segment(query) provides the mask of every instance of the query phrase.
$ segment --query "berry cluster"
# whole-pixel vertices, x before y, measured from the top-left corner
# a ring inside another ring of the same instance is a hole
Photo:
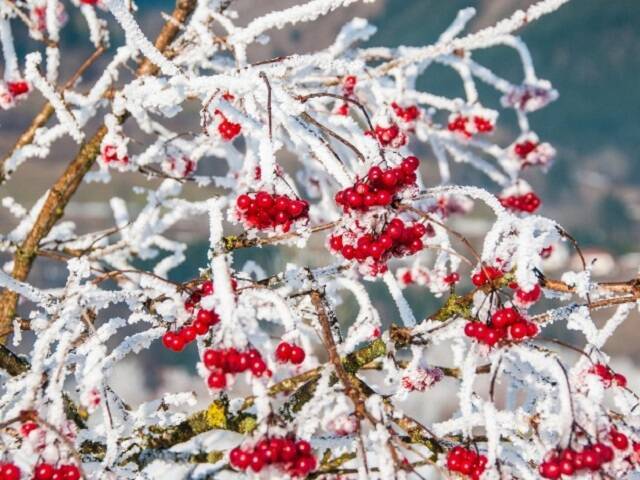
[[[106,164],[113,163],[117,163],[128,164],[130,158],[126,155],[122,156],[118,153],[118,148],[113,145],[103,145],[101,153],[102,159]]]
[[[525,141],[515,144],[513,148],[515,154],[523,160],[525,160],[529,154],[537,148],[538,144],[529,140],[525,140]]]
[[[487,457],[483,455],[461,446],[456,446],[449,451],[447,455],[447,469],[452,472],[456,472],[469,477],[472,480],[479,480],[483,473],[484,473],[487,462]]]
[[[517,194],[501,196],[499,200],[503,207],[516,211],[532,213],[538,209],[541,204],[541,200],[535,192],[531,191],[524,194]]]
[[[426,227],[421,223],[415,223],[407,226],[400,218],[394,218],[386,225],[381,233],[377,236],[367,233],[356,238],[345,235],[334,235],[330,237],[329,242],[330,248],[336,252],[340,252],[346,260],[356,259],[360,264],[371,259],[372,264],[371,274],[384,273],[386,270],[386,262],[392,257],[401,257],[414,254],[422,250],[424,246],[421,238],[426,232]],[[352,241],[347,244],[347,240]]]
[[[21,477],[21,472],[18,466],[11,462],[4,463],[0,463],[0,480],[19,480]]]
[[[529,337],[533,337],[538,334],[538,329],[537,325],[524,319],[517,310],[511,307],[498,309],[492,316],[490,326],[480,322],[471,321],[467,322],[463,331],[467,337],[474,338],[480,342],[491,347],[503,339],[508,338],[514,341],[521,341]]]
[[[178,352],[182,350],[185,346],[195,340],[198,335],[204,335],[208,333],[211,327],[217,324],[220,320],[218,314],[213,310],[207,310],[200,307],[192,323],[183,326],[176,332],[169,331],[164,334],[162,340],[165,347],[171,350]],[[197,291],[193,292],[185,302],[185,309],[189,312],[193,312],[203,296],[207,296],[213,294],[214,290],[213,282],[209,279],[202,283]]]
[[[259,351],[253,348],[247,350],[242,352],[234,348],[230,348],[225,350],[207,349],[203,355],[203,364],[211,371],[207,381],[209,387],[213,389],[224,389],[227,385],[227,381],[226,374],[236,375],[244,372],[250,370],[254,376],[261,377],[262,375],[271,376],[272,372],[268,368]]]
[[[342,206],[345,212],[351,210],[366,211],[373,207],[380,206],[386,206],[392,203],[394,195],[407,188],[415,186],[417,178],[416,171],[419,166],[419,159],[414,156],[407,156],[398,167],[383,169],[377,166],[371,167],[363,181],[359,181],[354,185],[338,192],[335,196],[335,202]]]
[[[627,384],[627,380],[625,376],[619,373],[615,373],[611,368],[606,365],[602,363],[597,363],[592,366],[588,372],[599,377],[607,389],[608,388],[615,385],[620,387],[625,388]]]
[[[405,108],[401,107],[395,101],[390,105],[393,109],[395,114],[405,122],[409,123],[416,120],[419,116],[420,112],[416,105],[411,105]]]
[[[71,464],[64,464],[60,465],[56,468],[54,465],[47,463],[41,463],[35,466],[33,474],[33,480],[79,480],[81,476],[79,468],[75,465]]]
[[[489,133],[493,131],[494,127],[493,123],[489,119],[479,116],[468,117],[463,115],[458,115],[450,119],[447,127],[449,131],[458,133],[467,138],[471,138],[474,133]]]
[[[397,124],[393,123],[387,127],[384,127],[380,125],[376,125],[373,131],[369,130],[365,132],[365,135],[371,136],[377,139],[382,146],[385,147],[389,146],[393,148],[399,148],[407,143],[407,138],[406,134],[402,132]]]
[[[97,4],[99,0],[80,0],[80,3],[90,5],[97,5]]]
[[[567,448],[551,452],[547,457],[539,466],[539,473],[543,478],[552,479],[559,479],[562,475],[569,476],[581,473],[581,471],[588,470],[594,472],[601,470],[603,465],[612,461],[615,456],[615,450],[622,452],[627,450],[630,443],[626,435],[614,429],[612,429],[609,435],[610,445],[601,441],[578,450]]]
[[[238,135],[241,131],[241,125],[230,121],[220,113],[223,117],[222,121],[218,125],[218,131],[223,139],[226,141],[230,141]]]
[[[240,217],[248,228],[264,229],[282,227],[283,232],[288,232],[293,222],[308,219],[308,212],[309,206],[308,202],[304,200],[291,198],[285,195],[274,195],[265,191],[260,191],[254,194],[243,194],[238,197],[236,201],[236,206]]]
[[[472,275],[471,279],[473,284],[477,287],[482,287],[489,284],[494,281],[498,280],[503,277],[503,272],[498,268],[491,266],[484,266],[476,273]]]
[[[444,277],[443,280],[445,284],[449,285],[453,285],[459,282],[460,278],[460,275],[456,272],[452,272]]]
[[[249,468],[257,473],[267,466],[271,465],[278,466],[292,476],[297,477],[305,477],[316,468],[317,462],[309,442],[288,437],[270,437],[260,440],[252,449],[244,449],[237,447],[231,450],[229,456],[230,465],[239,470],[245,470]]]
[[[343,96],[347,97],[351,97],[354,93],[355,87],[357,83],[357,77],[352,75],[348,76],[343,78],[342,88]],[[349,104],[346,102],[344,102],[338,106],[336,110],[336,114],[343,116],[347,116],[349,113]]]
[[[280,342],[276,348],[275,352],[275,356],[277,361],[283,363],[287,363],[289,362],[295,365],[298,365],[304,362],[306,355],[304,349],[297,345],[286,342]]]

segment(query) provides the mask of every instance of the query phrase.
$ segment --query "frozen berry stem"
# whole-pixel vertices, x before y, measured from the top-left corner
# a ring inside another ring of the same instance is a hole
[[[434,46],[397,49],[359,47],[374,31],[365,21],[354,17],[327,50],[249,63],[247,52],[272,29],[291,24],[299,27],[353,1],[314,0],[238,24],[228,2],[180,0],[153,45],[143,34],[126,2],[120,0],[61,2],[29,0],[9,3],[1,20],[5,80],[0,83],[0,109],[12,110],[37,89],[49,100],[0,162],[0,182],[5,183],[25,161],[44,162],[63,135],[87,139],[39,203],[26,208],[6,196],[2,203],[21,225],[2,234],[1,252],[13,258],[0,272],[0,370],[0,479],[179,478],[227,474],[301,478],[424,478],[435,471],[453,478],[556,478],[593,473],[605,478],[621,478],[637,470],[640,459],[639,399],[603,351],[606,342],[640,299],[640,281],[593,283],[588,266],[550,279],[543,262],[568,240],[582,258],[578,243],[558,224],[537,214],[544,205],[523,178],[530,169],[549,167],[556,150],[531,130],[528,115],[557,98],[557,92],[536,74],[525,46],[513,32],[564,4],[567,0],[543,0],[488,29],[462,34],[475,10],[464,9]],[[133,354],[162,343],[168,356],[197,352],[199,360],[190,370],[209,391],[208,407],[193,412],[194,394],[165,388],[159,401],[131,407],[108,385],[115,365]],[[131,211],[121,198],[110,199],[115,225],[96,233],[63,217],[80,185],[109,181],[127,174],[143,185],[142,208]],[[58,84],[58,37],[68,17],[84,15],[95,51],[66,83]],[[174,224],[189,225],[209,219],[210,260],[185,283],[172,280],[171,271],[185,260],[186,245],[175,236]],[[459,72],[465,90],[463,98],[447,98],[416,90],[415,74],[435,62]],[[524,78],[516,85],[476,63],[475,51],[497,45],[515,48],[523,64]],[[102,20],[113,17],[127,33],[127,48],[117,49],[92,87],[81,79],[110,42]],[[64,288],[47,291],[27,283],[33,263],[40,257],[64,263],[69,274]],[[480,202],[489,207],[495,218],[480,247],[454,228]],[[264,245],[288,246],[287,270],[266,277],[256,252]],[[457,185],[448,166],[452,161],[480,171],[496,184],[489,190]],[[47,62],[35,51],[18,60],[11,29],[27,27],[32,38],[47,45]],[[428,422],[420,409],[407,411],[405,398],[437,410],[430,390],[448,389],[447,417]],[[402,288],[442,299],[439,309],[418,320]],[[549,338],[547,325],[563,322],[584,334],[586,346],[578,347]],[[199,106],[201,132],[175,130],[175,115],[193,115]],[[508,141],[499,113],[515,109],[520,131]],[[475,84],[483,81],[500,94],[500,106],[485,104]],[[378,281],[395,305],[381,307],[366,286]],[[356,299],[357,318],[337,318],[346,293]],[[227,162],[224,176],[202,175],[201,163]],[[188,182],[210,194],[195,202],[182,187]],[[603,329],[591,313],[616,307]],[[244,265],[232,254],[242,248],[253,260]],[[436,357],[430,346],[451,347],[451,355]],[[487,377],[489,394],[476,389],[476,377]],[[526,389],[527,403],[503,397]],[[562,356],[564,348],[581,354],[573,364]],[[135,76],[121,75],[134,60],[138,66]],[[22,344],[32,349],[26,357],[13,352]],[[420,142],[427,153],[418,159],[413,150]],[[96,132],[86,131],[89,119],[101,125]],[[295,161],[280,164],[284,152]]]

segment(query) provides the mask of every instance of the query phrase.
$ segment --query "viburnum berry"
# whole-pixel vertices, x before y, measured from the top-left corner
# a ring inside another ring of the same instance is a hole
[[[444,277],[443,279],[444,283],[448,284],[449,285],[453,285],[460,281],[460,275],[456,272],[452,272]]]
[[[596,363],[589,369],[589,373],[598,376],[601,380],[606,388],[608,388],[614,385],[623,388],[625,388],[627,384],[627,380],[625,376],[621,374],[613,372],[607,365],[600,363]]]
[[[185,345],[185,342],[181,335],[172,331],[168,331],[163,335],[162,340],[163,345],[167,348],[176,352],[182,351]]]
[[[239,351],[233,348],[219,350],[215,349],[206,349],[203,354],[202,360],[206,368],[212,372],[208,379],[208,385],[214,389],[223,389],[226,385],[226,374],[230,374],[234,375],[248,371],[251,371],[254,376],[259,377],[265,375],[270,376],[271,374],[260,353],[254,349],[249,349],[245,351]]]
[[[417,174],[415,173],[419,166],[419,158],[412,156],[407,156],[398,167],[392,167],[385,169],[375,166],[370,168],[366,177],[352,186],[338,192],[335,196],[336,203],[342,206],[345,213],[351,210],[362,211],[367,211],[375,207],[385,207],[391,204],[397,194],[409,188],[416,187]]]
[[[257,473],[267,466],[278,468],[294,477],[306,477],[317,468],[317,462],[310,444],[302,439],[297,441],[292,437],[278,437],[274,436],[260,439],[253,447],[246,448],[236,447],[229,452],[229,463],[236,469],[244,471],[249,468]]]
[[[391,106],[397,116],[404,121],[408,123],[414,121],[419,117],[420,113],[419,108],[415,105],[411,105],[404,108],[399,105],[394,101]]]
[[[285,195],[274,195],[265,191],[259,191],[254,193],[240,195],[236,200],[237,213],[240,220],[244,223],[247,228],[253,228],[261,230],[281,228],[285,233],[290,230],[292,224],[295,222],[308,220],[308,213],[309,205],[307,201],[299,199],[291,198]]]
[[[10,94],[15,97],[26,94],[30,91],[30,87],[28,82],[20,80],[22,81],[11,81],[7,82],[7,88]]]
[[[453,114],[450,118],[447,127],[449,131],[458,133],[459,134],[466,138],[471,138],[476,133],[489,133],[493,131],[494,126],[491,120],[481,116],[474,116],[470,117],[462,115]]]
[[[296,345],[291,344],[287,342],[281,342],[276,348],[275,356],[278,361],[282,363],[286,363],[289,362],[293,364],[301,364],[304,360],[306,356],[304,350],[300,347]]]
[[[38,426],[35,422],[31,421],[27,421],[27,422],[22,423],[20,427],[20,432],[24,438],[28,437],[30,433],[38,428]]]
[[[347,96],[353,95],[357,81],[357,77],[352,75],[351,75],[344,77],[342,85],[344,95]]]
[[[226,377],[225,373],[221,370],[213,370],[210,374],[207,380],[207,385],[212,389],[224,389],[227,383],[226,381]]]
[[[529,140],[524,141],[519,143],[514,144],[514,153],[522,159],[526,159],[527,156],[536,149],[537,143],[533,142]]]
[[[447,453],[446,464],[447,469],[451,472],[457,473],[466,476],[472,480],[479,480],[485,470],[487,462],[487,457],[471,450],[458,445],[454,447]]]
[[[19,467],[13,463],[9,462],[5,463],[0,463],[0,480],[19,480],[21,477],[21,472]]]
[[[364,135],[370,136],[378,140],[378,142],[384,147],[399,148],[407,143],[407,135],[403,132],[397,124],[393,123],[386,127],[380,125],[376,125],[373,131],[367,130]]]
[[[535,192],[531,191],[524,194],[520,194],[504,195],[499,198],[500,203],[507,209],[529,213],[535,212],[541,206],[541,200]]]
[[[620,432],[613,428],[610,433],[611,442],[614,447],[619,450],[626,450],[629,446],[629,442],[628,437],[624,434]]]
[[[41,463],[36,466],[34,470],[34,480],[52,480],[55,472],[53,465],[46,463]]]
[[[392,257],[401,257],[414,254],[422,250],[424,246],[421,237],[426,233],[426,227],[420,223],[407,225],[399,218],[394,218],[387,223],[379,234],[366,233],[359,235],[349,232],[331,236],[329,240],[330,247],[341,245],[341,249],[337,251],[347,260],[354,259],[358,262],[367,266],[370,274],[375,275],[386,272],[386,262]]]
[[[503,277],[503,272],[499,269],[495,267],[483,265],[478,272],[472,275],[471,279],[473,284],[477,287],[481,287],[487,285],[493,281],[498,280]]]
[[[542,291],[541,287],[537,284],[530,290],[525,292],[522,288],[517,288],[515,294],[515,298],[517,302],[520,306],[528,306],[536,302],[540,299]]]
[[[217,108],[214,113],[221,118],[220,122],[218,124],[217,128],[219,133],[223,140],[227,141],[231,141],[238,135],[239,135],[242,129],[240,124],[228,120],[226,116]]]
[[[479,322],[470,321],[465,324],[464,331],[465,335],[491,347],[504,339],[509,339],[515,342],[537,335],[538,331],[538,327],[534,324],[524,319],[517,310],[511,307],[505,307],[495,311],[491,317],[491,322],[489,326]]]
[[[116,146],[112,145],[103,145],[101,152],[101,157],[103,161],[107,164],[113,163],[117,163],[128,164],[130,158],[126,155],[120,155]]]

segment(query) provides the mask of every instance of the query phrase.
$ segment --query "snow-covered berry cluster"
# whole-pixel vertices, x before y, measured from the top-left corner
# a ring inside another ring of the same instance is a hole
[[[286,195],[282,195],[272,194],[266,191],[258,191],[258,192],[239,195],[236,201],[237,212],[240,219],[247,227],[260,230],[271,229],[280,229],[284,232],[288,232],[293,224],[297,222],[305,222],[308,218],[309,203],[305,200],[290,197]]]
[[[331,250],[342,255],[347,260],[354,260],[369,267],[369,272],[374,275],[387,271],[386,263],[393,257],[400,258],[420,252],[424,247],[422,238],[426,231],[425,224],[417,222],[411,224],[407,224],[397,217],[384,224],[379,233],[364,233],[359,235],[353,232],[347,232],[330,236],[329,245]]]
[[[167,331],[163,336],[162,341],[164,346],[169,349],[178,352],[182,351],[184,347],[196,339],[196,337],[206,335],[214,325],[220,321],[219,315],[212,309],[198,308],[194,318],[192,322],[184,325],[176,331]],[[214,291],[214,286],[212,280],[205,280],[196,291],[192,292],[184,303],[184,307],[187,312],[193,313],[203,297],[212,295]]]
[[[210,372],[207,381],[209,388],[218,390],[223,389],[227,386],[227,374],[234,376],[244,372],[249,371],[256,377],[271,376],[272,372],[268,368],[260,352],[254,348],[249,348],[241,352],[235,348],[221,349],[210,349],[204,351],[202,359],[204,365]]]
[[[487,324],[477,321],[469,321],[465,324],[464,331],[466,336],[475,339],[479,342],[488,346],[492,347],[502,340],[507,339],[517,342],[529,338],[536,336],[539,331],[538,327],[535,323],[528,321],[513,307],[505,307],[495,311],[491,317],[491,321]]]
[[[446,462],[446,466],[449,471],[454,473],[458,473],[472,480],[479,480],[484,473],[487,462],[487,457],[471,449],[459,445],[454,447],[447,453]]]
[[[471,138],[475,133],[484,134],[491,133],[494,129],[494,124],[491,119],[486,118],[482,116],[471,116],[471,117],[464,115],[452,114],[452,115],[447,126],[448,130],[459,134],[465,138]]]
[[[245,448],[237,447],[231,450],[229,457],[230,464],[238,470],[245,470],[250,469],[254,472],[259,473],[265,468],[271,466],[294,477],[305,478],[317,468],[317,462],[310,443],[305,440],[297,440],[292,436],[280,437],[276,435],[260,439],[252,448]]]
[[[397,167],[381,168],[377,166],[371,167],[364,179],[345,189],[339,191],[335,196],[335,201],[347,212],[354,210],[363,212],[377,206],[385,207],[391,204],[399,193],[405,190],[416,186],[416,171],[419,166],[419,159],[414,156],[408,156],[402,160],[401,164]]]
[[[499,199],[501,204],[506,208],[516,211],[531,213],[535,212],[541,206],[541,201],[538,195],[534,191],[530,191],[523,194],[514,193],[501,195]]]
[[[365,134],[377,139],[380,144],[384,147],[389,147],[394,149],[398,149],[406,144],[408,140],[406,133],[403,132],[397,123],[391,123],[387,125],[376,125],[373,131],[366,131]]]
[[[595,376],[599,377],[605,387],[608,388],[614,386],[625,388],[627,385],[627,378],[623,375],[619,373],[614,372],[608,365],[601,363],[596,363],[589,368],[588,372]]]
[[[604,475],[609,476],[606,471],[607,464],[613,461],[616,455],[626,456],[630,445],[628,436],[612,427],[606,440],[601,440],[574,448],[569,447],[552,451],[547,454],[544,461],[538,466],[541,477],[552,480],[569,477],[587,472],[591,475],[595,475],[597,471]]]

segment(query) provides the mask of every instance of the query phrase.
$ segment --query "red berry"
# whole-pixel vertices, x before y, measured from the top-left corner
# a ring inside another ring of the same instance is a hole
[[[544,462],[540,465],[539,470],[540,475],[544,478],[551,479],[558,479],[561,474],[559,463],[555,461],[549,462]]]
[[[281,342],[277,347],[275,353],[276,359],[280,362],[285,363],[289,361],[291,353],[292,348],[290,344],[286,342]]]
[[[195,327],[191,326],[186,326],[180,330],[180,335],[185,344],[192,342],[196,338],[197,334]]]
[[[599,470],[601,463],[600,458],[598,454],[593,450],[587,447],[582,453],[582,455],[585,467],[593,471]]]
[[[20,469],[15,464],[11,463],[6,463],[2,470],[3,477],[2,475],[2,480],[19,480],[21,475]]]
[[[472,338],[477,336],[477,333],[476,322],[468,321],[470,322],[467,322],[464,328],[464,331],[465,335]]]
[[[622,388],[625,388],[627,384],[627,380],[625,376],[621,374],[617,373],[615,373],[612,377],[611,382],[612,380],[612,384],[616,385]]]
[[[62,465],[59,470],[61,470],[64,480],[79,480],[81,477],[79,468],[77,466],[69,464],[70,465]]]
[[[305,440],[298,440],[296,443],[296,447],[298,455],[302,457],[303,456],[308,456],[312,454],[312,450],[311,446],[309,442]]]
[[[23,437],[28,437],[29,435],[32,431],[37,429],[38,427],[36,423],[31,421],[23,422],[20,428],[20,431]]]
[[[330,248],[333,250],[337,251],[341,251],[343,247],[342,239],[342,235],[334,235],[336,236],[331,236],[329,240]]]
[[[559,469],[561,474],[569,476],[573,475],[575,471],[574,465],[573,465],[572,461],[566,460],[561,460],[558,465],[559,465]]]
[[[224,356],[220,350],[206,349],[203,355],[203,362],[206,367],[210,369],[217,368],[222,368],[224,365]]]
[[[265,371],[266,370],[266,366],[265,362],[261,359],[257,359],[252,362],[250,367],[252,372],[256,377],[260,377]]]
[[[524,339],[527,335],[527,324],[523,322],[519,322],[512,324],[509,328],[509,332],[511,336],[514,340],[519,340]]]
[[[306,356],[305,352],[300,346],[294,345],[291,348],[290,355],[290,359],[291,363],[298,365],[304,362]]]
[[[35,467],[34,472],[34,480],[51,480],[53,476],[54,472],[54,467],[47,463],[41,463]]]
[[[13,96],[18,96],[28,92],[29,90],[29,84],[24,81],[18,81],[14,82],[7,82],[7,86],[9,93]]]
[[[200,290],[205,297],[214,293],[214,286],[212,281],[211,280],[207,280],[200,285]]]
[[[209,376],[207,382],[209,388],[214,389],[222,389],[226,387],[226,378],[225,373],[221,370],[214,370]]]
[[[484,285],[487,281],[486,275],[481,271],[479,273],[473,274],[471,278],[472,282],[476,287],[480,287]]]
[[[281,448],[280,452],[280,456],[284,462],[292,461],[297,455],[297,449],[296,445],[293,440],[288,439],[284,439]]]
[[[258,452],[253,452],[250,457],[250,459],[249,464],[251,469],[256,473],[261,471],[264,466],[264,460],[262,455]]]
[[[300,476],[306,476],[312,471],[316,468],[316,462],[314,457],[310,456],[303,456],[305,457],[298,458],[295,464],[294,469],[296,473]]]
[[[192,325],[195,330],[197,335],[203,335],[207,333],[208,333],[210,325],[202,320],[196,319],[193,323]]]
[[[200,309],[197,314],[196,319],[207,324],[208,325],[212,325],[216,324],[219,320],[217,316],[214,311],[210,310]]]
[[[237,207],[242,210],[248,210],[251,205],[251,199],[248,195],[244,194],[242,194],[237,198],[236,203]]]
[[[611,440],[614,447],[619,450],[626,450],[630,444],[626,435],[622,433],[613,431],[611,435]]]

